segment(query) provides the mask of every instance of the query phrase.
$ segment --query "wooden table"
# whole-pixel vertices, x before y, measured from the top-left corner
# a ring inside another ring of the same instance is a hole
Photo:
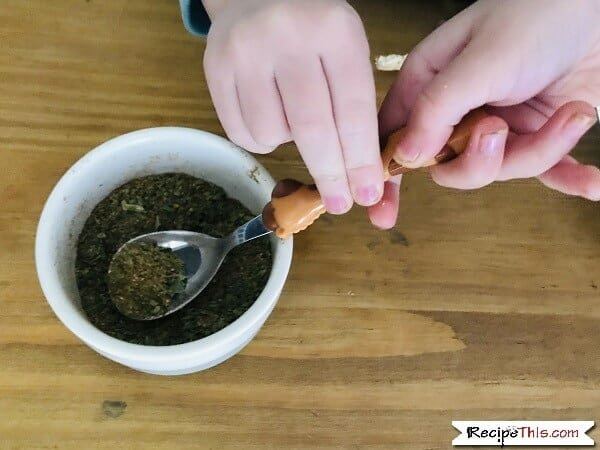
[[[203,43],[185,34],[175,0],[2,0],[0,23],[0,449],[60,449],[315,448],[446,449],[454,435],[451,419],[596,419],[600,417],[600,209],[598,204],[555,194],[534,181],[499,183],[476,192],[463,193],[438,187],[423,173],[405,177],[401,222],[394,232],[372,230],[359,207],[345,217],[327,218],[297,237],[294,263],[283,297],[259,335],[242,353],[210,371],[174,379],[139,374],[103,358],[77,340],[54,316],[37,285],[33,257],[34,230],[44,201],[59,177],[88,150],[112,137],[135,129],[166,125],[190,126],[222,134],[202,74]],[[444,7],[430,1],[425,9],[412,2],[364,0],[356,3],[367,25],[374,54],[407,51],[445,16]],[[291,176],[307,179],[305,169],[291,145],[261,159],[276,177]],[[577,152],[584,160],[599,163],[600,136],[597,131],[584,140]],[[378,73],[378,93],[381,98],[394,75]]]

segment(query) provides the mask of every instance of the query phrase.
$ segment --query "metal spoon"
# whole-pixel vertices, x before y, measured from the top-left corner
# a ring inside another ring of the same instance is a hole
[[[171,249],[184,263],[187,280],[185,290],[174,297],[167,311],[154,315],[134,316],[130,313],[121,312],[131,318],[138,320],[154,320],[170,314],[182,308],[195,298],[209,283],[217,272],[225,257],[234,247],[262,236],[269,234],[273,231],[265,227],[261,214],[245,224],[241,226],[228,236],[221,238],[216,238],[205,234],[187,231],[169,231],[157,232],[141,235],[128,241],[118,249],[117,254],[130,244],[153,243],[160,247]]]

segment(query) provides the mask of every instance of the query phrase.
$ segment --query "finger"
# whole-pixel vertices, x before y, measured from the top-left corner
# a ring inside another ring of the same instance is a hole
[[[242,116],[254,141],[266,147],[275,147],[291,139],[290,131],[288,126],[279,92],[274,75],[270,70],[255,65],[250,69],[239,69],[236,74],[236,80]]]
[[[560,108],[556,112],[538,132],[514,137],[506,149],[504,161],[498,179],[503,180],[518,178],[527,178],[537,176],[547,171],[559,162],[564,156],[570,152],[580,139],[593,125],[596,121],[594,109],[585,102],[578,101],[568,103]]]
[[[373,74],[369,57],[368,45],[361,30],[356,43],[346,42],[331,46],[332,50],[325,52],[322,59],[324,70],[328,81],[335,119],[348,179],[354,200],[360,205],[369,206],[379,202],[383,192],[383,169],[380,154],[377,117],[376,95]]]
[[[207,83],[217,115],[229,139],[239,146],[250,151],[258,153],[267,153],[273,150],[274,147],[263,145],[256,142],[248,129],[242,116],[237,90],[233,76],[230,70],[223,67],[223,63],[215,62],[215,58],[211,58],[211,53],[207,51],[204,60],[204,65]]]
[[[385,183],[383,196],[380,202],[368,208],[368,215],[373,225],[383,230],[393,228],[397,221],[399,206],[399,193],[402,176],[400,175],[391,178]]]
[[[431,167],[430,171],[434,181],[443,186],[461,189],[474,189],[483,187],[495,181],[502,165],[504,150],[508,133],[508,126],[504,120],[491,116],[483,119],[474,127],[466,150],[454,160],[447,163]]]
[[[444,69],[432,80],[418,96],[408,122],[406,135],[399,143],[395,158],[402,165],[413,168],[422,166],[442,149],[452,132],[453,128],[469,111],[496,99],[495,96],[503,96],[502,89],[498,89],[505,81],[504,70],[506,70],[505,61],[491,55],[498,54],[499,50],[489,50],[487,41],[472,42]]]
[[[445,22],[428,36],[413,49],[402,66],[397,78],[386,96],[380,109],[379,116],[380,135],[384,140],[391,133],[405,124],[417,98],[424,88],[434,77],[438,73],[447,66],[466,45],[470,36],[475,18],[478,16],[474,10],[468,9]]]
[[[573,158],[569,156],[565,156],[559,163],[538,177],[539,180],[546,186],[550,188],[569,195],[579,196],[594,201],[600,201],[600,169],[594,166],[581,164]]]
[[[341,146],[335,124],[329,90],[321,62],[318,57],[297,57],[276,68],[276,77],[281,93],[285,112],[291,132],[305,163],[317,186],[329,213],[340,214],[347,212],[352,207],[352,197],[349,189]]]
[[[537,131],[545,124],[549,117],[543,113],[527,103],[520,103],[522,104],[504,107],[487,107],[486,109],[488,113],[500,117],[506,121],[511,131],[520,134],[529,134]]]

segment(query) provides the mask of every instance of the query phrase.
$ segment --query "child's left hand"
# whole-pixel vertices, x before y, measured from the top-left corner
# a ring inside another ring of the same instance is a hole
[[[459,189],[479,188],[497,180],[536,177],[547,186],[558,191],[598,201],[600,197],[600,169],[580,164],[568,154],[595,121],[594,110],[580,99],[597,106],[600,101],[600,2],[593,0],[564,1],[480,0],[441,26],[416,47],[406,60],[380,111],[380,131],[383,138],[406,123],[407,131],[396,152],[395,160],[409,167],[418,167],[438,153],[450,135],[453,126],[470,110],[486,105],[496,117],[493,121],[498,129],[490,129],[490,120],[475,129],[467,150],[454,161],[431,168],[431,175],[438,184]],[[368,210],[372,221],[379,228],[391,228],[396,221],[400,178],[387,182],[382,201]]]

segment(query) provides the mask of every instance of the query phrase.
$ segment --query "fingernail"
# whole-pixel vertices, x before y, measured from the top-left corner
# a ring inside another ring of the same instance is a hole
[[[375,206],[370,208],[371,221],[375,227],[381,230],[387,230],[394,227],[397,219],[399,190],[398,185],[393,182],[386,182],[385,184],[383,197],[379,203]]]
[[[356,188],[355,197],[356,201],[366,206],[369,206],[375,203],[380,199],[381,195],[380,191],[376,185],[369,185]]]
[[[570,133],[577,137],[579,137],[590,129],[596,122],[596,118],[590,116],[583,113],[575,113],[568,121],[565,125],[565,129]]]
[[[335,214],[341,214],[347,211],[348,207],[348,201],[344,197],[336,196],[326,196],[323,198],[323,202],[328,212]]]
[[[399,145],[395,154],[394,155],[395,160],[401,163],[405,162],[406,163],[414,162],[418,157],[420,153],[419,149],[414,147]]]
[[[505,131],[500,131],[494,133],[482,135],[479,142],[479,151],[484,154],[490,156],[495,155],[502,150],[506,136],[507,132]]]

